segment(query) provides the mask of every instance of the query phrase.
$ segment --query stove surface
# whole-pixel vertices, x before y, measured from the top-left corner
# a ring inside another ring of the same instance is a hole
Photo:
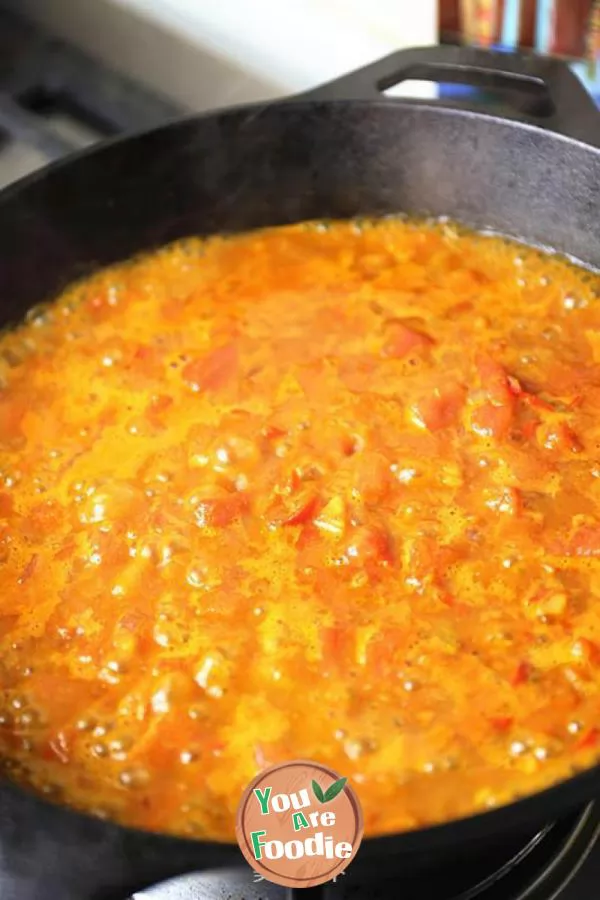
[[[0,10],[0,189],[49,162],[104,139],[153,127],[187,112],[175,104],[106,69],[73,47],[51,37],[18,17]]]
[[[463,851],[457,848],[449,861],[436,865],[427,860],[396,868],[391,860],[384,873],[378,868],[378,877],[363,877],[352,867],[345,877],[339,877],[336,882],[308,892],[304,890],[291,891],[260,881],[249,869],[188,875],[138,893],[126,900],[289,900],[293,897],[327,900],[441,900],[593,900],[600,894],[600,805],[593,803],[577,814],[550,825],[526,839],[510,837],[491,845],[486,842],[474,852],[473,847]]]

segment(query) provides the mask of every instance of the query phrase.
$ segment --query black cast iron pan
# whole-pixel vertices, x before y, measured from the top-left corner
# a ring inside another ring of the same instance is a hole
[[[184,120],[68,158],[10,187],[0,197],[0,295],[2,324],[20,319],[31,305],[55,295],[68,283],[100,267],[187,235],[227,232],[306,219],[409,212],[420,215],[447,215],[477,228],[488,228],[554,248],[600,268],[600,118],[591,100],[569,69],[557,61],[457,48],[432,48],[400,52],[292,101],[234,109]],[[241,864],[238,847],[178,839],[130,830],[44,802],[8,782],[0,783],[0,896],[13,900],[1,881],[3,869],[21,886],[14,900],[123,900],[135,890],[183,872]],[[351,869],[378,870],[392,859],[407,865],[419,856],[431,859],[484,840],[537,827],[600,794],[599,765],[551,789],[485,814],[432,828],[365,841]],[[381,91],[407,78],[463,82],[503,91],[506,110],[501,115],[437,103],[383,98]]]

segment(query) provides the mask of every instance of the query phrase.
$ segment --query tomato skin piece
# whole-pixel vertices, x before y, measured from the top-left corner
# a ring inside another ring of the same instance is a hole
[[[516,397],[522,397],[525,393],[523,388],[518,379],[511,375],[507,375],[507,385],[512,395]]]
[[[554,407],[546,401],[536,395],[522,390],[520,397],[523,402],[533,409],[548,412],[554,412]]]
[[[34,552],[18,578],[18,584],[22,585],[28,581],[35,573],[37,569],[39,561],[39,554],[35,553]]]
[[[289,514],[282,524],[291,525],[295,525],[302,524],[310,520],[318,504],[318,495],[308,490],[296,496],[294,504],[295,510]]]
[[[432,346],[434,342],[430,336],[420,331],[412,329],[400,322],[395,322],[388,327],[386,334],[386,340],[382,349],[382,355],[389,358],[401,359],[414,352],[421,352]]]
[[[277,426],[273,425],[267,425],[262,429],[261,433],[264,438],[267,442],[273,441],[285,436],[286,432],[285,430]]]
[[[512,686],[516,687],[527,682],[531,672],[531,666],[526,661],[521,661],[517,666],[510,678],[510,682]]]
[[[231,342],[217,348],[198,360],[194,360],[186,364],[182,371],[182,377],[195,391],[217,391],[230,383],[237,373],[239,364],[237,347],[235,343]]]
[[[320,498],[314,483],[303,481],[301,468],[296,465],[275,487],[263,514],[263,516],[272,527],[277,527],[289,525],[303,525],[311,521],[320,504]]]
[[[600,730],[596,727],[592,727],[585,733],[573,744],[573,748],[575,751],[579,751],[592,748],[597,746],[600,740]]]
[[[490,722],[495,729],[497,731],[501,733],[505,732],[510,728],[514,721],[514,718],[509,716],[490,717]]]
[[[266,517],[271,525],[275,527],[284,526],[301,525],[310,521],[317,507],[319,498],[317,492],[309,488],[303,488],[293,495],[288,497],[281,496],[276,499],[267,512]]]

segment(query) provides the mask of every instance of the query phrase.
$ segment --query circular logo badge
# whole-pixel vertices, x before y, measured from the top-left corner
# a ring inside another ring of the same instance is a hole
[[[237,813],[236,834],[242,853],[253,870],[270,882],[287,887],[312,887],[332,880],[346,869],[358,851],[363,835],[363,816],[358,798],[344,777],[324,766],[311,761],[298,760],[269,767],[253,780],[244,793]]]

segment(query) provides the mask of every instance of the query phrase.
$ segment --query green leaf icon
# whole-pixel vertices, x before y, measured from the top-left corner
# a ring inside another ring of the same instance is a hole
[[[331,784],[325,793],[323,802],[327,803],[334,799],[343,789],[347,781],[347,777],[343,777]]]
[[[324,803],[325,801],[325,796],[319,784],[313,779],[312,784],[313,793],[319,802]]]

